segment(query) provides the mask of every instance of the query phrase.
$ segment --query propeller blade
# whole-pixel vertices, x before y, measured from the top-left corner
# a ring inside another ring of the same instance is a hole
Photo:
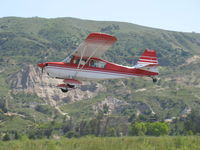
[[[46,63],[41,63],[37,64],[39,66],[37,67],[44,68],[46,64]]]

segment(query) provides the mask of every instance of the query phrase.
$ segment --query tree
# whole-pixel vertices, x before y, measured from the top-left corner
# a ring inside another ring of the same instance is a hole
[[[80,136],[77,132],[73,131],[69,131],[66,135],[67,138],[71,138],[75,137],[76,138]]]
[[[152,123],[146,123],[147,131],[147,135],[150,135],[159,136],[168,134],[169,130],[169,127],[167,123],[161,122],[154,122]]]
[[[109,112],[109,106],[105,103],[103,106],[103,113],[106,114]]]
[[[198,110],[194,111],[192,111],[191,114],[190,113],[186,119],[185,121],[184,119],[184,126],[185,130],[190,131],[192,131],[194,133],[200,133],[200,125],[199,127],[200,121],[200,111]]]
[[[116,129],[112,127],[112,128],[107,129],[106,136],[110,136],[111,137],[116,136]]]
[[[20,138],[20,134],[16,131],[14,133],[14,139],[16,139],[16,140]]]
[[[131,135],[137,135],[138,136],[145,135],[147,130],[145,123],[141,122],[138,122],[131,125]]]
[[[6,133],[3,138],[3,141],[7,141],[11,140],[10,135],[7,133]]]
[[[140,121],[148,121],[148,117],[146,115],[140,114],[138,118]]]
[[[8,110],[6,104],[6,97],[0,97],[0,108],[5,114]]]

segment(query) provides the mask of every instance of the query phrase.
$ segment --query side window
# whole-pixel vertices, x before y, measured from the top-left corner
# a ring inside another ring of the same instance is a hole
[[[99,61],[98,63],[98,67],[101,68],[105,68],[106,63],[104,62]]]
[[[89,66],[93,67],[104,68],[105,68],[106,64],[106,63],[101,61],[95,60],[90,60],[90,62]]]
[[[79,64],[80,59],[74,59],[73,62],[75,64]]]
[[[79,64],[80,62],[80,65],[85,65],[86,64],[86,60],[85,59],[79,60],[81,59],[76,59],[76,61],[75,59],[73,63],[75,64]]]
[[[90,60],[89,65],[89,66],[93,67],[97,67],[95,65],[95,60]]]
[[[86,64],[86,60],[84,59],[83,58],[80,62],[80,65],[85,65]]]

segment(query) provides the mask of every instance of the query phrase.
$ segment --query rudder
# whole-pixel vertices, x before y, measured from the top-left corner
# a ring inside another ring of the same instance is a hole
[[[156,51],[157,50],[151,50],[145,49],[145,50],[139,59],[137,63],[134,67],[137,68],[143,69],[153,72],[157,72],[158,74],[158,71],[157,66],[159,65],[158,62]]]

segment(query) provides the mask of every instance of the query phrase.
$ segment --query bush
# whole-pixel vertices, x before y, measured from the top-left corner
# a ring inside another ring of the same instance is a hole
[[[141,136],[144,135],[149,135],[156,136],[167,135],[169,131],[169,126],[165,123],[161,122],[157,122],[149,123],[151,122],[146,123],[140,122],[138,122],[131,125],[131,135]]]
[[[169,127],[166,123],[160,122],[155,122],[151,123],[147,123],[146,125],[147,129],[147,135],[159,136],[163,135],[167,135],[169,131]]]
[[[116,136],[116,129],[114,128],[109,128],[106,133],[106,137],[107,136],[111,137]]]
[[[3,138],[2,140],[4,141],[8,141],[11,140],[10,135],[7,133],[6,133]]]
[[[131,129],[131,135],[137,135],[138,136],[145,135],[147,130],[146,125],[145,123],[141,122],[137,123],[132,124]]]
[[[76,138],[80,136],[77,132],[73,131],[69,131],[66,135],[67,138],[74,138],[72,137]]]
[[[36,111],[46,114],[51,114],[51,110],[49,106],[45,105],[37,105],[35,109]]]

